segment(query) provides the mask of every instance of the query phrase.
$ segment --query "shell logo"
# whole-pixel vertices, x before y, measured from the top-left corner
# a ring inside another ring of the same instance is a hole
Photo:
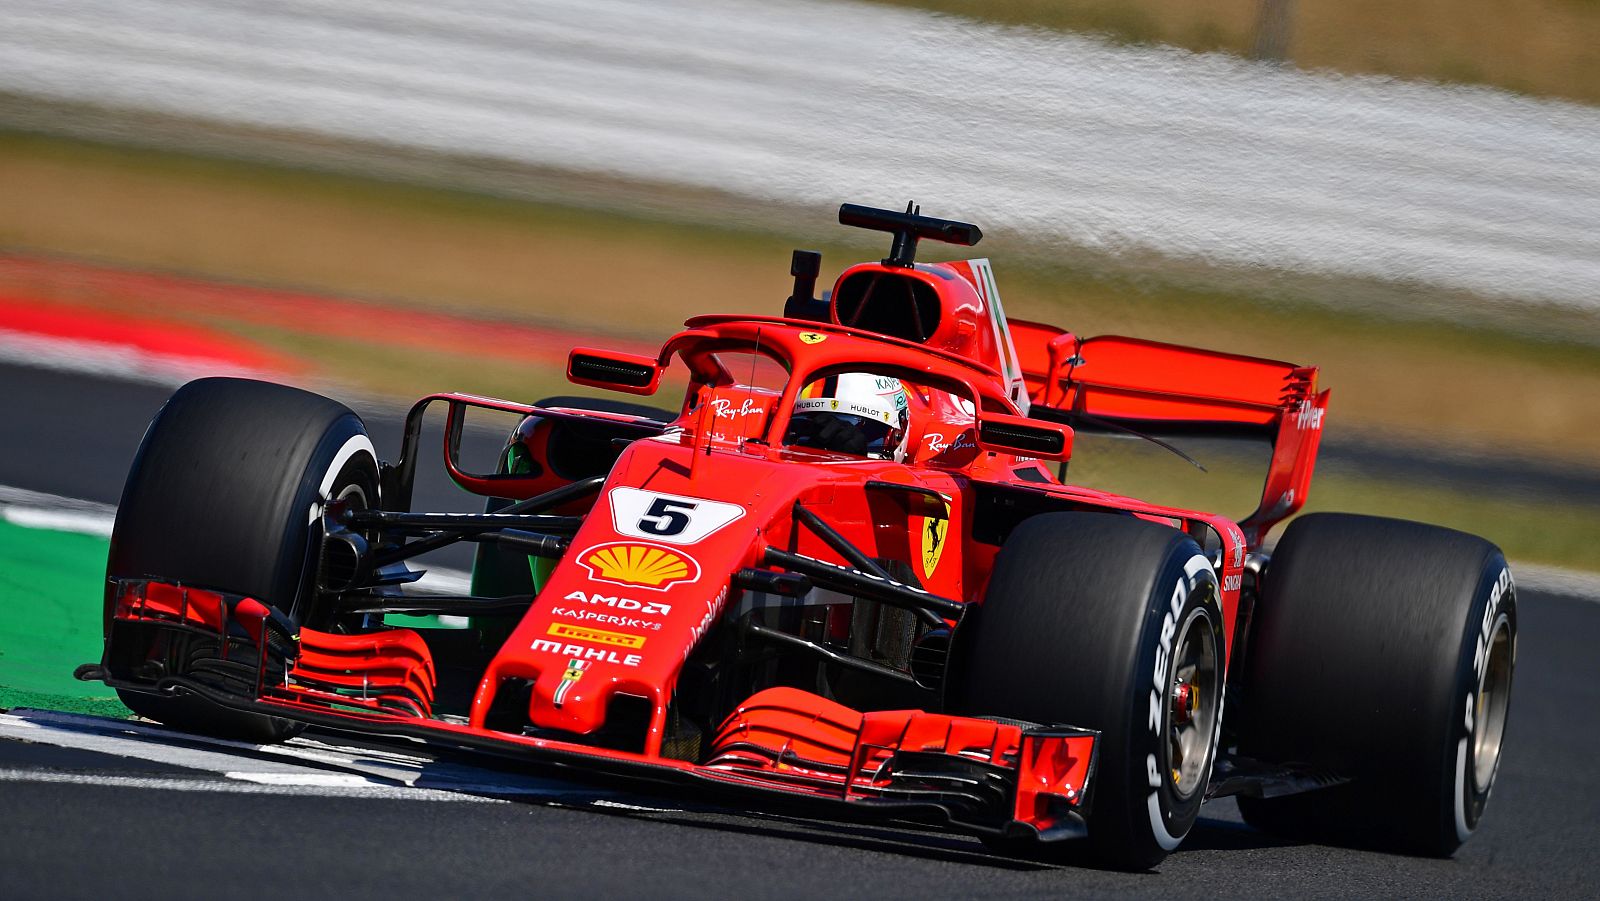
[[[661,590],[677,584],[698,581],[701,567],[694,560],[676,551],[656,545],[630,542],[619,542],[594,547],[579,557],[579,562],[597,580]]]

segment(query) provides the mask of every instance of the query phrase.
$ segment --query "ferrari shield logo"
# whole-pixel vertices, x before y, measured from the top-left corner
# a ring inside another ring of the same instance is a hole
[[[574,684],[580,680],[589,665],[589,661],[580,659],[569,659],[561,681],[554,694],[553,702],[556,707],[560,707]]]
[[[821,343],[827,339],[827,335],[815,332],[800,332],[797,337],[804,343],[810,345]]]
[[[949,524],[948,519],[929,517],[921,517],[919,530],[920,534],[920,555],[923,578],[931,578],[939,563],[945,546],[945,540]]]

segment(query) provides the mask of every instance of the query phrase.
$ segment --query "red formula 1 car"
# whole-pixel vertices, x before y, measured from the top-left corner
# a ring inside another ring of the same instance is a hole
[[[989,262],[915,263],[918,239],[972,246],[981,232],[960,222],[845,205],[841,222],[894,234],[889,257],[845,269],[825,301],[812,298],[820,255],[796,251],[784,317],[697,316],[650,357],[585,348],[572,350],[566,375],[580,385],[652,396],[668,371],[688,380],[675,409],[573,401],[532,405],[448,393],[413,407],[397,461],[383,463],[356,415],[337,402],[280,385],[214,378],[185,385],[158,414],[139,449],[119,510],[108,568],[105,656],[78,674],[114,686],[135,712],[180,728],[269,742],[309,725],[496,752],[601,771],[809,799],[843,813],[930,822],[1013,851],[1074,847],[1102,865],[1149,868],[1180,844],[1207,798],[1237,794],[1246,820],[1265,828],[1436,854],[1449,854],[1475,829],[1496,775],[1515,654],[1516,602],[1503,555],[1481,538],[1413,523],[1342,514],[1306,515],[1290,525],[1269,560],[1262,538],[1306,501],[1327,400],[1314,368],[1121,337],[1085,337],[1004,316]],[[1064,478],[1076,430],[1149,436],[1183,433],[1256,435],[1273,445],[1258,510],[1240,521],[1076,486]],[[491,499],[484,514],[413,512],[410,503],[426,409],[445,411],[444,462],[457,485]],[[456,597],[408,595],[416,557],[458,541],[477,543],[472,593]],[[469,472],[460,449],[466,415],[483,408],[520,417],[493,471]],[[467,617],[468,629],[396,627],[398,614]]]

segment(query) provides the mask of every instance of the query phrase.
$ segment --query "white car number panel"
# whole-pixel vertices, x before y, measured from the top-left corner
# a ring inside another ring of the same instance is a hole
[[[660,493],[628,487],[616,487],[609,494],[614,529],[620,535],[680,545],[695,544],[744,515],[745,509],[738,504]]]

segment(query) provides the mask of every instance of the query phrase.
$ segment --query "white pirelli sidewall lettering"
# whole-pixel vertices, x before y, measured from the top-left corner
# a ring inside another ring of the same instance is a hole
[[[1458,744],[1455,768],[1453,809],[1455,829],[1458,841],[1466,841],[1475,829],[1475,822],[1469,822],[1469,804],[1473,799],[1468,788],[1477,789],[1467,771],[1477,764],[1471,749],[1471,741],[1475,733],[1476,717],[1482,713],[1476,709],[1478,693],[1483,684],[1491,639],[1502,623],[1508,619],[1502,608],[1503,600],[1514,592],[1512,576],[1509,567],[1502,567],[1492,588],[1482,616],[1477,625],[1472,666],[1473,678],[1466,691],[1463,707],[1463,722],[1464,734]],[[1493,786],[1495,773],[1490,776],[1487,786]]]
[[[1215,596],[1216,575],[1209,562],[1203,555],[1194,554],[1185,562],[1182,577],[1175,584],[1167,608],[1163,613],[1149,699],[1149,713],[1147,721],[1155,748],[1165,739],[1161,733],[1165,723],[1165,704],[1174,649],[1172,645],[1190,595],[1208,580],[1213,586],[1212,596]],[[1162,849],[1169,852],[1176,849],[1186,833],[1173,835],[1166,824],[1167,816],[1162,804],[1161,789],[1166,780],[1155,751],[1150,751],[1145,760],[1149,791],[1146,807],[1153,838]],[[1214,745],[1216,738],[1214,733],[1207,740]],[[1202,776],[1209,779],[1209,771]]]

